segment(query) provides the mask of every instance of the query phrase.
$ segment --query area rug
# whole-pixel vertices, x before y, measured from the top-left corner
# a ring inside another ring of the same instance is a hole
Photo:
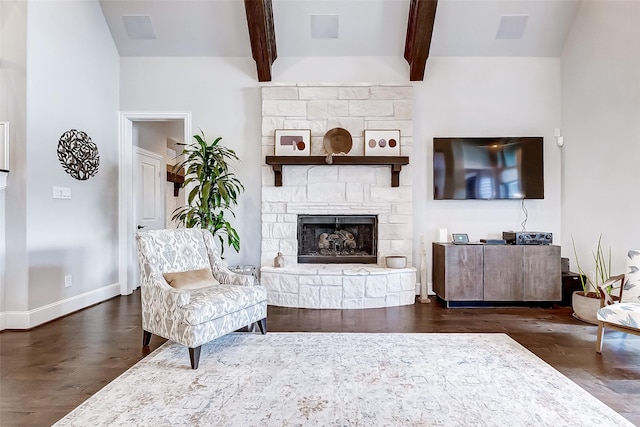
[[[220,338],[202,347],[199,370],[190,369],[187,348],[169,341],[105,387],[57,423],[56,426],[136,426],[425,426],[631,426],[629,422],[516,342],[504,334],[387,334],[329,333],[269,333],[265,336],[247,333],[235,333]]]

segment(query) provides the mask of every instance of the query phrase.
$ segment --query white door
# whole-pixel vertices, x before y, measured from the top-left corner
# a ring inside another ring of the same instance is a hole
[[[164,204],[165,206],[163,172],[166,180],[166,168],[162,156],[135,146],[134,176],[133,178],[134,186],[134,200],[136,224],[138,230],[142,229],[147,230],[162,229],[165,225],[165,219]]]
[[[165,228],[165,193],[166,167],[164,157],[139,147],[134,147],[133,194],[134,217],[137,230],[152,230]],[[134,242],[130,262],[131,282],[136,289],[139,285],[137,250]]]

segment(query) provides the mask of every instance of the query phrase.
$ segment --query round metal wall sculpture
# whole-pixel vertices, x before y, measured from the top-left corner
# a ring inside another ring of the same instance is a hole
[[[67,131],[60,137],[57,152],[58,158],[64,170],[74,178],[80,180],[86,180],[96,175],[98,171],[99,161],[98,147],[85,132],[72,129]]]

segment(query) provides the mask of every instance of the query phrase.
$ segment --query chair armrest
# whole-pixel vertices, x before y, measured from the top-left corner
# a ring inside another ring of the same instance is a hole
[[[254,276],[236,273],[232,271],[222,264],[218,264],[212,267],[212,271],[213,277],[217,280],[222,284],[228,284],[246,286],[251,286],[256,285]]]
[[[625,275],[621,274],[622,275],[613,276],[598,286],[600,290],[601,307],[614,304],[616,301],[613,300],[609,294],[608,288],[618,281],[620,281],[620,291],[618,299],[621,300]]]
[[[207,250],[213,276],[222,284],[229,284],[245,286],[251,286],[256,285],[254,277],[233,272],[223,263],[217,250],[213,235],[209,230],[202,230],[203,237]]]
[[[162,275],[155,273],[150,273],[147,279],[146,283],[142,284],[142,289],[147,291],[147,296],[152,300],[164,301],[165,306],[172,310],[178,307],[186,306],[190,300],[190,293],[179,290],[174,288],[169,285]]]
[[[201,323],[203,318],[207,318],[214,312],[227,309],[226,297],[221,296],[218,285],[197,289],[175,289],[168,285],[162,276],[157,275],[150,275],[151,281],[146,283],[142,290],[143,320],[143,326],[153,333],[183,343],[184,337],[177,336],[174,331],[163,322],[157,322],[155,318],[170,319],[172,324],[196,325]]]

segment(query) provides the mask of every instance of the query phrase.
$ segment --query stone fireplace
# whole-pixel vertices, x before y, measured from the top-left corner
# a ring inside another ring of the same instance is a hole
[[[298,263],[335,263],[339,264],[352,263],[377,263],[377,216],[373,215],[298,215],[298,229],[297,237],[298,251]]]
[[[264,160],[262,178],[262,213],[261,282],[268,288],[268,303],[272,305],[315,308],[367,308],[413,304],[415,299],[416,269],[412,267],[413,206],[411,162],[400,171],[399,187],[391,185],[391,167],[383,165],[303,164],[281,166],[282,186],[276,186],[274,171]],[[336,127],[347,129],[353,137],[353,145],[347,156],[364,156],[363,129],[400,129],[401,156],[411,156],[412,136],[412,87],[400,85],[273,85],[262,87],[262,145],[264,158],[274,155],[274,129],[311,129],[311,156],[327,156],[322,140],[326,132]],[[403,269],[386,269],[385,260],[386,255],[406,255],[408,267]],[[275,268],[272,263],[279,251],[285,258],[285,268]],[[368,233],[373,240],[367,244],[361,243]],[[355,224],[345,225],[344,219],[356,220]],[[373,223],[376,227],[365,231]]]

